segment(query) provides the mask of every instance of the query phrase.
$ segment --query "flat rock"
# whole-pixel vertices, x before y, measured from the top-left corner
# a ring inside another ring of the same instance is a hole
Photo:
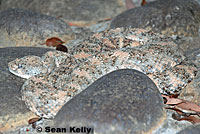
[[[198,125],[191,126],[177,133],[178,134],[199,134],[200,130],[200,124]]]
[[[112,28],[123,27],[144,28],[146,28],[152,30],[152,31],[170,35],[192,36],[198,36],[198,32],[200,24],[200,6],[197,1],[191,0],[156,0],[158,1],[148,2],[145,6],[139,7],[137,7],[126,11],[120,14],[113,19],[110,27]]]
[[[126,10],[124,1],[122,0],[108,0],[110,1],[102,0],[74,0],[58,0],[60,1],[51,0],[45,1],[47,0],[34,0],[36,1],[28,0],[14,0],[16,1],[10,0],[1,0],[1,4],[0,9],[4,9],[16,7],[14,8],[21,8],[39,12],[44,14],[49,15],[56,17],[60,17],[66,20],[71,21],[77,21],[81,22],[88,21],[86,22],[100,20],[107,18],[113,17],[122,12]]]
[[[33,12],[27,10],[19,9],[9,9],[4,11],[0,12],[0,47],[21,46],[45,46],[45,43],[46,39],[53,37],[57,37],[61,39],[62,41],[66,42],[72,39],[73,39],[73,33],[70,27],[62,20],[51,16],[45,15],[39,13]]]
[[[163,108],[163,101],[161,96],[157,88],[153,82],[147,76],[140,72],[132,69],[123,69],[121,70],[114,71],[102,77],[96,81],[86,89],[76,96],[71,100],[63,106],[63,107],[58,113],[51,124],[51,126],[55,127],[64,128],[70,129],[70,127],[79,127],[81,126],[92,127],[96,134],[133,134],[140,134],[144,132],[150,132],[160,126],[166,117],[165,112]]]
[[[25,80],[18,77],[9,73],[8,68],[7,66],[9,62],[17,58],[20,58],[27,55],[36,55],[40,56],[46,52],[53,49],[38,48],[24,47],[16,47],[18,48],[12,47],[9,47],[5,48],[0,48],[0,103],[0,132],[14,129],[19,126],[25,125],[30,118],[35,117],[35,116],[31,111],[27,109],[23,101],[21,101],[21,95],[20,91],[21,87]]]

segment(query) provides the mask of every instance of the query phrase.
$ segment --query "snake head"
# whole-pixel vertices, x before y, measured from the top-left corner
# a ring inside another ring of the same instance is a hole
[[[43,67],[40,57],[36,56],[26,56],[22,58],[18,58],[13,61],[9,62],[8,64],[8,68],[11,73],[20,77],[27,79],[35,75],[39,74],[43,72],[45,72],[46,69]]]

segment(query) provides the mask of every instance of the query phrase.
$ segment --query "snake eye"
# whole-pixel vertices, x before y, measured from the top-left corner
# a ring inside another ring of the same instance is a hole
[[[18,68],[22,68],[22,65],[20,64],[19,63]]]

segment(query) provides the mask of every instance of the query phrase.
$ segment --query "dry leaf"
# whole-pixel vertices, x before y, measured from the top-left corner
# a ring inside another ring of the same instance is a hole
[[[172,96],[163,95],[162,93],[162,97],[166,98],[167,100],[168,101],[164,104],[172,105],[176,105],[183,102],[183,101],[177,98],[173,98]]]
[[[27,122],[30,124],[31,124],[40,120],[42,119],[39,117],[34,117],[36,118],[32,118]]]
[[[78,26],[80,25],[72,22],[68,22],[66,23],[70,26]]]
[[[196,112],[200,112],[200,106],[192,102],[187,101],[183,101],[182,103],[176,105],[176,107],[186,110],[195,111]]]
[[[46,45],[52,47],[50,46],[55,47],[58,45],[62,45],[64,42],[60,39],[56,37],[53,37],[46,40]]]
[[[146,0],[142,0],[141,6],[144,6],[146,4]]]
[[[162,97],[166,98],[167,100],[165,104],[172,105],[176,105],[176,107],[186,110],[195,111],[196,112],[200,112],[200,106],[192,102],[181,99],[175,98],[169,97],[171,96],[163,95],[162,93]]]
[[[175,114],[175,113],[171,116],[175,119],[179,121],[184,120],[188,121],[194,124],[199,123],[200,123],[200,106],[192,102],[184,100],[183,99],[173,98],[173,96],[169,96],[165,95],[162,94],[162,96],[165,102],[164,103],[169,105],[169,107],[165,107],[166,109],[170,109],[176,111],[177,114]],[[177,96],[174,96],[175,97]]]
[[[27,122],[30,124],[32,124],[32,128],[34,128],[35,130],[36,126],[36,122],[41,120],[43,118],[39,117],[36,117],[31,119]]]
[[[66,46],[62,45],[57,45],[56,48],[56,50],[66,52],[68,52],[68,50]]]
[[[191,122],[193,124],[195,124],[200,123],[200,118],[193,116],[182,116],[178,114],[173,113],[172,116],[172,118],[179,121],[183,121],[183,120]]]

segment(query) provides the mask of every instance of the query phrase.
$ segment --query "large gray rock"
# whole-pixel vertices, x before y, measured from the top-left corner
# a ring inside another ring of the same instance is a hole
[[[177,133],[178,134],[199,134],[200,132],[200,124],[198,125],[191,126]]]
[[[184,39],[179,41],[181,42],[177,42],[177,43],[184,52],[185,56],[187,57],[189,61],[192,61],[199,69],[200,67],[200,36],[198,37],[190,38],[188,38]]]
[[[156,1],[147,3],[145,6],[134,8],[124,12],[120,14],[113,19],[110,27],[112,28],[123,27],[144,28],[146,28],[152,30],[152,31],[170,35],[175,35],[194,36],[198,36],[199,32],[198,32],[200,24],[200,6],[197,1],[191,0],[158,0]]]
[[[73,39],[73,33],[71,29],[68,25],[68,24],[63,21],[60,19],[53,17],[30,11],[21,9],[9,9],[4,11],[0,12],[0,47],[13,46],[36,46],[36,45],[41,47],[42,45],[45,46],[45,43],[46,39],[53,37],[57,37],[66,42],[69,40]]]
[[[2,0],[1,4],[0,9],[15,8],[21,8],[39,12],[44,14],[49,15],[56,17],[61,17],[69,21],[94,21],[112,17],[126,10],[123,0],[57,0],[59,1],[51,0],[14,0],[16,1],[10,0]]]
[[[194,102],[200,105],[200,37],[190,38],[186,37],[188,38],[184,38],[177,40],[177,43],[182,50],[184,51],[184,55],[186,56],[188,60],[188,64],[192,64],[196,66],[197,68],[197,72],[196,76],[192,81],[192,82],[188,84],[188,85],[181,93],[179,97],[179,98]]]
[[[124,69],[122,70],[114,71],[102,77],[96,81],[90,86],[79,94],[66,104],[63,107],[58,113],[51,124],[52,127],[67,128],[69,132],[71,127],[92,127],[96,134],[140,134],[144,132],[150,132],[160,126],[165,118],[165,112],[163,106],[162,98],[157,88],[153,82],[147,76],[140,72],[135,70],[129,69]]]
[[[38,48],[34,48],[20,47],[17,48],[13,47],[7,48],[0,48],[0,103],[0,132],[3,131],[13,130],[20,126],[27,124],[29,119],[36,116],[31,112],[31,111],[27,109],[24,103],[21,99],[21,94],[20,90],[23,83],[24,83],[25,79],[22,79],[8,72],[8,62],[9,62],[17,58],[20,58],[27,55],[36,55],[40,56],[44,54],[46,52],[53,49]]]

